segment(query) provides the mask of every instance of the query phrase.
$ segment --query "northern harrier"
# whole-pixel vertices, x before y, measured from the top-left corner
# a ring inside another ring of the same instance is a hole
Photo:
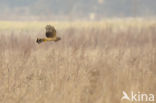
[[[56,30],[53,26],[49,25],[48,25],[45,27],[46,31],[46,37],[48,38],[37,38],[36,42],[39,44],[39,43],[43,42],[52,41],[56,41],[54,42],[61,40],[61,38],[56,36]]]

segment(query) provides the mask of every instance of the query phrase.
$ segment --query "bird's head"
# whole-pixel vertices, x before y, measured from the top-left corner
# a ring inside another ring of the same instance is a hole
[[[37,39],[36,41],[39,45],[42,41],[43,43],[43,40],[38,38]]]

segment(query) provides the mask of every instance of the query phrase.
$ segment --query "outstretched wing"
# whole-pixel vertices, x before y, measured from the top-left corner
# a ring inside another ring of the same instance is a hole
[[[53,26],[49,25],[48,25],[45,27],[46,31],[46,37],[49,38],[55,38],[56,36],[56,30]]]

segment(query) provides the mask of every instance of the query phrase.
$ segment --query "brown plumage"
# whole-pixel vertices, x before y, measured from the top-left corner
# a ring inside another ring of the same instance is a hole
[[[51,25],[47,25],[45,28],[46,30],[46,34],[45,34],[47,38],[37,38],[36,42],[39,44],[39,43],[43,42],[52,41],[56,41],[54,42],[61,40],[61,38],[56,36],[56,29],[52,26]]]

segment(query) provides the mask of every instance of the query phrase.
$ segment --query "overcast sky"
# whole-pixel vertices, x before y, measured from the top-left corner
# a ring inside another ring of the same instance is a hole
[[[0,19],[17,19],[21,18],[25,19],[36,18],[55,19],[89,19],[99,19],[107,17],[132,17],[136,16],[143,17],[152,17],[156,16],[156,0],[0,0],[0,10],[1,16],[0,14]]]

